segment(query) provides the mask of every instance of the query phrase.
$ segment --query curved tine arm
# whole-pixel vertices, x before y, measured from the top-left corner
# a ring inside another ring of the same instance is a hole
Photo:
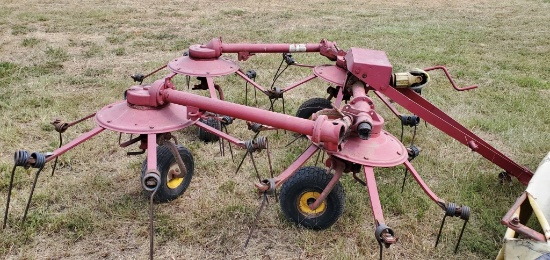
[[[444,210],[445,210],[445,200],[441,199],[430,189],[417,172],[409,161],[405,161],[404,164],[417,183],[421,186],[422,190],[439,206]]]

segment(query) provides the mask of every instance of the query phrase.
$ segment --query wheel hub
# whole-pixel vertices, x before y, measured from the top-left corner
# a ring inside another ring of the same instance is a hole
[[[186,173],[185,168],[182,172],[176,163],[173,163],[168,171],[167,178],[167,184],[168,188],[173,189],[177,188],[180,184],[181,185],[185,177]]]
[[[315,209],[311,209],[310,206],[312,204],[320,197],[320,193],[315,191],[308,191],[301,194],[298,199],[298,208],[301,213],[309,217],[315,217],[320,215],[323,214],[326,209],[326,201],[321,202],[321,204]]]

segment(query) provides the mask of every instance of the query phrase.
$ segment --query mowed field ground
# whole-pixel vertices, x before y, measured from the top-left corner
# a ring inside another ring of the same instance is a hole
[[[192,44],[205,43],[218,36],[226,43],[317,43],[322,39],[334,40],[343,50],[358,47],[385,51],[396,72],[439,65],[447,66],[460,86],[479,84],[478,90],[455,92],[440,72],[431,73],[432,80],[423,91],[423,96],[517,162],[533,170],[550,149],[550,0],[424,1],[210,1],[101,1],[53,1],[1,0],[0,7],[0,209],[4,210],[15,150],[47,152],[58,148],[58,136],[50,123],[55,117],[70,122],[95,112],[107,105],[122,99],[124,90],[134,84],[128,75],[140,72],[146,74],[179,56]],[[235,150],[235,163],[228,154],[220,156],[218,144],[200,142],[195,126],[173,133],[192,152],[195,162],[195,174],[188,190],[175,201],[155,205],[155,258],[165,259],[377,259],[379,247],[374,237],[374,225],[367,191],[348,174],[341,180],[346,194],[344,214],[331,228],[320,231],[307,230],[286,220],[276,200],[272,197],[258,221],[257,228],[247,248],[242,249],[261,201],[252,185],[257,180],[252,164],[247,159],[237,175],[235,170],[244,150]],[[137,147],[122,148],[118,146],[118,133],[106,131],[60,157],[55,175],[51,176],[49,163],[40,177],[26,223],[20,224],[35,169],[17,169],[7,228],[0,231],[0,258],[12,259],[147,259],[149,251],[148,200],[142,193],[139,177],[144,156],[126,156],[127,151],[136,151]],[[384,259],[492,259],[498,252],[505,229],[498,222],[525,187],[515,180],[510,184],[500,184],[497,177],[500,169],[428,124],[420,123],[414,142],[423,150],[413,163],[428,185],[444,200],[472,207],[472,214],[457,254],[452,253],[463,222],[455,218],[447,219],[439,246],[434,245],[443,213],[409,177],[402,193],[403,167],[376,169],[378,187],[387,223],[396,233],[399,242],[384,251]],[[295,137],[290,133],[272,131],[261,134],[269,137],[275,172],[280,173],[308,146],[307,140],[302,140],[285,147]],[[260,85],[269,86],[282,56],[261,54],[239,64],[243,70],[256,69]],[[284,95],[287,113],[294,114],[301,103],[312,97],[325,97],[326,82],[315,80]],[[222,88],[228,101],[244,104],[245,84],[234,75],[215,79]],[[312,73],[309,69],[290,67],[278,80],[276,86],[283,87]],[[386,120],[385,128],[396,136],[401,134],[400,122],[378,101],[377,110]],[[68,129],[63,140],[70,140],[95,127],[94,120],[89,120]],[[244,141],[254,136],[242,121],[229,126],[229,132]],[[295,54],[295,60],[308,64],[326,64],[329,60],[317,54]],[[256,155],[261,177],[269,176],[268,162],[264,151]],[[175,79],[178,89],[204,95],[206,91],[188,90],[184,76]],[[257,107],[269,108],[268,97],[258,92]],[[143,82],[147,84],[169,73],[164,69]],[[405,128],[404,144],[410,143],[413,133],[412,128]],[[279,102],[274,105],[281,112]]]

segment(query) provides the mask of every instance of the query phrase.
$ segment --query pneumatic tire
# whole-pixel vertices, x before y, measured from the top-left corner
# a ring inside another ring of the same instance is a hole
[[[332,108],[332,105],[330,100],[323,98],[312,98],[308,100],[301,104],[296,113],[296,117],[307,119],[311,118],[312,115],[317,112],[323,109],[328,109]]]
[[[190,184],[194,171],[194,161],[191,152],[186,148],[180,145],[177,145],[178,152],[182,159],[186,169],[180,169],[175,158],[169,148],[163,145],[164,146],[157,146],[157,169],[160,174],[161,183],[153,199],[157,202],[168,202],[177,198],[184,193]],[[147,159],[142,163],[141,179],[143,179],[147,170]],[[183,172],[183,177],[175,177],[173,176],[179,172]],[[144,192],[148,197],[152,193],[144,190],[145,191]]]
[[[325,200],[317,209],[312,210],[309,207],[320,195],[323,190],[334,176],[326,173],[325,169],[313,166],[299,168],[296,173],[283,184],[280,191],[280,204],[283,214],[291,221],[310,229],[316,230],[320,230],[328,228],[334,224],[343,213],[345,196],[340,181],[336,184]]]

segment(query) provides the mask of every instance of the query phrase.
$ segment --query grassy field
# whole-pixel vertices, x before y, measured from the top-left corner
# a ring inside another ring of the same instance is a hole
[[[58,147],[57,134],[50,123],[55,117],[72,122],[121,99],[124,90],[134,84],[128,76],[137,72],[148,73],[181,55],[191,44],[204,43],[218,36],[228,43],[243,42],[316,43],[325,38],[337,42],[342,49],[357,47],[385,50],[396,71],[446,65],[461,86],[479,84],[478,90],[455,92],[441,74],[433,73],[431,84],[423,90],[424,97],[519,163],[533,170],[550,148],[550,117],[548,113],[550,93],[550,0],[424,1],[216,1],[104,1],[29,1],[3,0],[0,10],[0,146],[0,203],[3,213],[15,150],[48,152]],[[246,160],[239,174],[229,155],[220,156],[217,143],[204,143],[198,140],[195,126],[175,133],[181,143],[190,149],[195,159],[195,175],[187,192],[175,201],[156,205],[155,257],[161,259],[378,259],[378,249],[367,191],[347,175],[341,181],[346,193],[346,207],[342,217],[329,230],[311,231],[294,225],[285,219],[277,203],[271,198],[258,223],[258,227],[246,251],[243,246],[260,202],[253,186],[255,174],[251,163]],[[48,166],[40,178],[26,224],[20,223],[34,174],[33,169],[17,170],[7,229],[0,232],[0,257],[8,259],[122,259],[146,259],[148,255],[148,199],[142,195],[139,174],[144,156],[126,156],[138,147],[118,148],[118,133],[106,131],[60,157],[55,177],[50,175]],[[496,257],[505,229],[498,222],[525,187],[515,181],[510,185],[499,184],[497,177],[500,169],[431,126],[420,125],[415,142],[423,151],[413,163],[433,191],[445,200],[471,206],[472,215],[457,255],[452,252],[463,222],[448,218],[438,249],[433,247],[443,213],[409,177],[405,190],[401,192],[403,168],[377,169],[377,183],[387,223],[395,231],[399,242],[383,252],[385,259],[488,259]],[[268,133],[276,172],[284,170],[308,145],[304,139],[286,148],[294,135],[280,131]],[[280,55],[257,55],[240,65],[243,70],[256,69],[260,85],[269,86],[280,61]],[[325,97],[326,82],[316,81],[289,92],[285,99],[288,113],[294,114],[298,106],[310,97]],[[244,83],[232,76],[216,79],[230,102],[244,103]],[[311,73],[308,69],[289,68],[277,83],[283,87]],[[402,128],[388,110],[378,103],[379,112],[386,118],[386,129],[398,137]],[[90,120],[68,129],[63,139],[70,140],[96,125]],[[244,141],[253,137],[242,121],[230,126],[230,132]],[[329,62],[319,55],[298,54],[294,56],[300,63],[321,64]],[[263,177],[269,176],[265,151],[256,156]],[[267,108],[269,104],[267,97],[258,94],[258,107]],[[184,78],[176,80],[179,89],[187,91]],[[163,71],[144,82],[149,83],[167,73]],[[405,141],[410,142],[412,131],[406,128]],[[239,150],[234,153],[239,160],[245,151]],[[206,96],[206,91],[192,91]]]

